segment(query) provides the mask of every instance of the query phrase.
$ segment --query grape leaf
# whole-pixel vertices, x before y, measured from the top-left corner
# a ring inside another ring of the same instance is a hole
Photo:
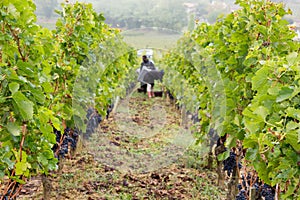
[[[288,54],[286,58],[288,62],[288,63],[291,67],[293,65],[298,61],[299,61],[300,57],[299,57],[297,52],[293,52],[289,54],[289,56]]]
[[[289,143],[298,153],[300,150],[300,144],[298,138],[298,133],[295,131],[289,131],[291,132],[287,132],[286,135],[286,139],[287,143]]]
[[[24,175],[28,174],[26,172],[29,167],[30,169],[30,164],[27,162],[18,162],[17,164],[16,162],[15,169],[16,175]]]
[[[13,82],[9,84],[9,89],[12,94],[12,95],[19,90],[20,86],[18,83],[14,82]]]
[[[260,69],[256,72],[255,76],[252,77],[252,86],[253,90],[258,90],[265,84],[266,84],[268,76],[269,70],[267,67],[264,67]]]
[[[219,161],[222,161],[226,159],[230,156],[230,152],[229,151],[225,151],[225,152],[218,155],[217,158]]]
[[[6,125],[7,130],[14,136],[20,136],[21,132],[21,130],[20,126],[17,125],[17,124],[10,122]]]
[[[286,130],[289,131],[294,130],[298,128],[299,128],[299,123],[297,123],[293,121],[289,121],[286,126]]]
[[[267,108],[263,106],[260,106],[254,110],[253,113],[257,114],[260,118],[261,116],[261,118],[264,122],[266,118],[270,113],[270,112]]]
[[[288,99],[292,96],[294,90],[290,88],[286,87],[283,87],[280,91],[278,97],[277,95],[276,102],[278,103]]]
[[[24,121],[33,119],[33,103],[25,97],[25,95],[19,91],[12,95],[12,97],[15,102],[17,106],[17,108],[21,115]]]

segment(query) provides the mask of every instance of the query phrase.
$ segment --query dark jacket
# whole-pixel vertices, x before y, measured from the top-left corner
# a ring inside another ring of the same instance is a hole
[[[140,68],[140,73],[142,71],[143,67],[144,66],[148,68],[148,69],[155,70],[156,68],[153,63],[153,61],[152,63],[149,59],[148,62],[142,62]]]

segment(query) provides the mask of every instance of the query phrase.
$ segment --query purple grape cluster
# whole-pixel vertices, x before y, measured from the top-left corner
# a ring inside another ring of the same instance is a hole
[[[250,190],[250,186],[254,187],[256,191],[256,199],[262,199],[262,196],[264,200],[274,200],[275,198],[275,189],[269,185],[261,182],[258,177],[254,181],[252,178],[251,174],[249,173],[248,172],[247,176],[241,175],[242,180],[242,184],[239,184],[238,186],[239,192],[237,196],[236,195],[236,200],[248,199],[247,198],[248,195],[249,197]]]
[[[175,100],[175,98],[170,91],[171,90],[167,90],[167,92],[166,92],[170,99],[171,100]]]
[[[110,114],[112,111],[114,107],[114,104],[110,104],[107,109],[106,115],[106,119],[108,119]]]
[[[87,111],[86,117],[87,119],[87,123],[86,134],[85,132],[84,136],[86,139],[90,137],[92,133],[94,133],[96,129],[97,129],[99,125],[102,120],[102,118],[101,116],[95,108],[89,108]]]
[[[234,169],[236,169],[237,166],[236,155],[235,153],[231,151],[230,154],[230,155],[227,159],[226,158],[223,162],[224,167],[223,168],[224,171],[227,171],[227,174],[229,177],[232,173]],[[242,166],[240,162],[238,164],[239,169],[240,168],[242,167]]]
[[[270,186],[266,184],[264,184],[260,187],[262,187],[261,196],[263,196],[265,200],[274,200],[275,198],[275,190]]]
[[[249,198],[250,192],[251,187],[254,187],[256,191],[255,198],[258,200],[262,199],[267,200],[274,200],[275,198],[275,189],[269,185],[262,182],[259,178],[260,177],[254,177],[251,173],[247,173],[247,175],[241,174],[242,183],[241,181],[241,183],[237,185],[239,192],[235,199],[238,200],[246,200]],[[223,171],[227,171],[227,175],[230,176],[235,168],[238,166],[240,170],[242,167],[240,161],[237,165],[236,153],[235,155],[234,151],[230,151],[230,156],[226,159],[223,162]],[[217,141],[217,147],[223,146],[222,150],[223,151],[218,153],[222,153],[228,150],[227,149],[224,145],[226,141],[226,135],[219,137]],[[240,147],[239,151],[244,153],[244,151]],[[214,135],[211,131],[210,136]]]
[[[52,149],[55,154],[55,157],[59,159],[59,160],[65,158],[65,155],[69,153],[70,150],[75,150],[76,148],[79,135],[80,134],[78,129],[65,128],[63,136],[61,133],[62,132],[55,129],[54,128],[54,132],[56,136],[56,143],[53,147]],[[71,149],[68,148],[71,147]]]
[[[247,192],[243,189],[241,189],[236,197],[236,200],[247,200],[247,193],[246,195]]]

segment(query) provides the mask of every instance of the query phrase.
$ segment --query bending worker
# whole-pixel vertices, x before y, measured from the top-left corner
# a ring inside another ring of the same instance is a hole
[[[140,73],[144,70],[150,71],[153,70],[157,70],[153,63],[153,62],[150,61],[146,55],[143,55],[142,58],[143,62],[141,64],[140,69]],[[142,84],[141,87],[145,90],[143,91],[147,90],[148,96],[149,98],[154,97],[154,89],[153,91],[154,85],[154,80],[153,83],[140,83]]]

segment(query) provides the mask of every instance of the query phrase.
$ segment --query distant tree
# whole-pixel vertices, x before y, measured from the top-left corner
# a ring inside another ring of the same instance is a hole
[[[175,30],[180,31],[188,24],[188,15],[187,15],[185,7],[183,6],[183,2],[181,1],[163,0],[165,1],[161,1],[155,9],[153,9],[152,16],[151,18],[154,26],[166,28]]]
[[[114,0],[114,4],[108,4],[106,0],[87,0],[93,3],[97,11],[102,12],[106,18],[106,22],[114,27],[118,26],[118,27],[130,29],[134,28],[147,27],[161,27],[181,31],[183,27],[186,27],[188,22],[188,17],[185,9],[183,5],[184,0],[138,0]]]

